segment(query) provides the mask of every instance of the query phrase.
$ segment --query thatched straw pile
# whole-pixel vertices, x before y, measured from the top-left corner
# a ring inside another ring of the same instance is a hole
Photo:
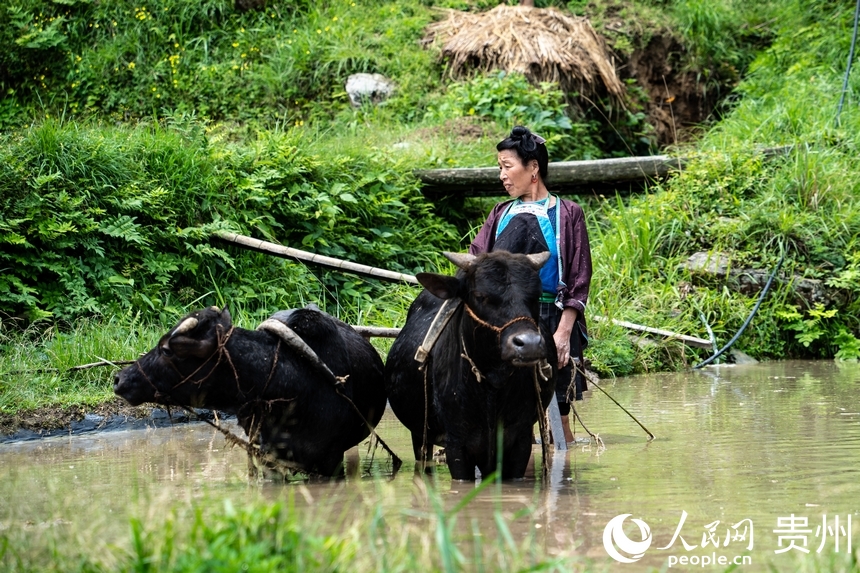
[[[622,96],[623,86],[616,76],[602,41],[586,18],[569,16],[551,8],[535,8],[524,6],[508,6],[503,4],[485,13],[471,13],[448,10],[448,18],[430,25],[425,42],[443,42],[442,54],[448,61],[450,72],[454,77],[467,75],[474,70],[500,70],[522,72],[531,82],[552,81],[559,82],[563,89],[589,95],[605,93],[618,98]]]

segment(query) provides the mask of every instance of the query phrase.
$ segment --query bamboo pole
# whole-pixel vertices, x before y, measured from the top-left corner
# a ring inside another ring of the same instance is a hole
[[[213,235],[224,241],[232,243],[248,249],[274,255],[320,266],[368,277],[388,280],[394,282],[405,282],[419,284],[415,276],[355,263],[292,248],[230,232],[218,231]]]
[[[375,326],[352,326],[352,328],[358,332],[362,336],[366,338],[376,337],[383,338],[396,338],[399,334],[402,328],[373,327]]]
[[[655,328],[615,319],[608,319],[600,315],[593,315],[591,318],[599,322],[609,322],[626,329],[663,337],[669,340],[675,339],[680,341],[689,346],[709,349],[712,346],[710,341],[696,337],[685,335],[662,329]],[[368,338],[373,337],[396,338],[401,329],[399,328],[391,328],[364,326],[353,326],[353,328],[363,336]]]
[[[609,322],[615,325],[631,330],[664,337],[667,339],[676,339],[690,346],[709,349],[711,348],[711,342],[708,340],[681,334],[666,330],[646,326],[624,321],[613,319],[608,319],[600,315],[594,315],[590,317],[599,322]]]
[[[358,264],[291,248],[229,232],[216,232],[215,237],[248,249],[292,259],[329,268],[394,282],[403,282],[419,284],[415,276]],[[670,339],[676,339],[688,345],[704,348],[710,348],[710,341],[661,329],[594,315],[593,320],[606,321],[630,330],[661,336]],[[400,328],[389,328],[365,326],[354,327],[362,336],[394,338],[399,334]]]

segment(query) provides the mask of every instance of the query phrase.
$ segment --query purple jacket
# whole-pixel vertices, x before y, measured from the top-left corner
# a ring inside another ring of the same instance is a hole
[[[561,300],[564,307],[575,307],[578,311],[576,320],[585,326],[584,313],[587,302],[592,274],[592,265],[589,241],[582,208],[574,202],[558,198],[560,211],[560,251],[562,263],[562,280],[566,285],[561,291]],[[505,201],[494,206],[480,230],[469,248],[469,253],[475,255],[490,251],[494,245],[497,225],[507,207],[513,201]]]

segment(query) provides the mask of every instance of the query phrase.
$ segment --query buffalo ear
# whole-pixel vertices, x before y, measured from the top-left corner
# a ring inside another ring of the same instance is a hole
[[[433,273],[418,273],[416,277],[420,284],[426,288],[430,293],[441,299],[445,300],[455,298],[459,295],[460,283],[456,277]]]
[[[220,312],[220,321],[227,326],[232,326],[232,318],[227,306],[225,305],[224,309]]]

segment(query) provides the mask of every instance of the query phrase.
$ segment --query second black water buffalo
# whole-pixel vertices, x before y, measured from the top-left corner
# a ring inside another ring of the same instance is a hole
[[[554,360],[546,360],[556,354],[552,336],[539,327],[539,301],[541,286],[538,272],[549,253],[526,255],[499,251],[476,256],[445,253],[460,268],[456,277],[427,273],[418,274],[418,279],[425,288],[410,307],[405,326],[390,350],[385,369],[386,388],[393,411],[410,431],[416,459],[428,459],[432,444],[445,446],[447,462],[453,479],[474,480],[476,466],[483,477],[497,469],[497,432],[502,436],[502,478],[523,478],[533,445],[533,427],[538,418],[538,403],[542,413],[551,399],[555,377]],[[414,356],[438,311],[446,299],[461,301],[433,347],[423,369]]]
[[[267,330],[247,330],[233,326],[229,311],[211,307],[187,315],[176,327],[162,337],[155,348],[115,376],[114,391],[134,406],[145,402],[212,409],[235,414],[247,434],[257,436],[262,449],[304,471],[330,476],[339,474],[345,451],[369,435],[368,423],[375,427],[384,412],[386,397],[382,378],[383,364],[376,350],[348,325],[314,308],[277,312],[269,322],[276,326]],[[283,330],[283,325],[300,338],[297,346],[288,344],[274,331]]]

